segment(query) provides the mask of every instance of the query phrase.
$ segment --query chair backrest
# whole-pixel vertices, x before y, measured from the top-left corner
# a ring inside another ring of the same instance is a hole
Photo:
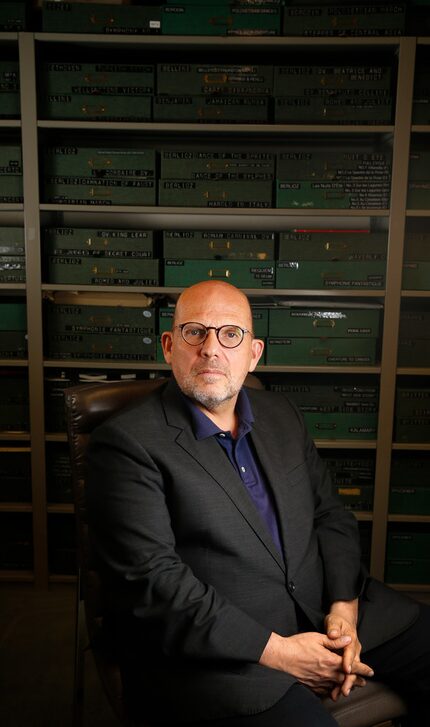
[[[98,572],[92,561],[89,547],[88,526],[85,492],[86,468],[86,451],[92,431],[105,420],[125,406],[149,394],[166,382],[165,378],[150,380],[140,380],[84,384],[68,388],[65,392],[66,419],[71,463],[73,494],[76,518],[80,597],[84,603],[86,626],[98,673],[108,699],[114,711],[123,724],[128,724],[128,719],[124,703],[120,671],[114,655],[102,635],[103,601],[101,582]]]

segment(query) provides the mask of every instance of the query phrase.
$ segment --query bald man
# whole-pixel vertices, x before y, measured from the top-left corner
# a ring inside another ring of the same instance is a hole
[[[206,281],[186,289],[178,299],[171,331],[162,334],[163,353],[172,370],[172,378],[148,397],[116,415],[96,430],[91,441],[89,456],[88,506],[93,549],[102,573],[108,606],[105,621],[120,661],[128,708],[137,720],[166,725],[250,726],[329,727],[337,724],[322,705],[320,695],[347,696],[353,688],[363,688],[374,675],[404,689],[418,715],[429,698],[429,611],[363,574],[356,521],[331,494],[330,478],[308,435],[299,412],[284,395],[244,387],[245,377],[257,367],[265,343],[253,336],[251,310],[245,294],[225,282]]]

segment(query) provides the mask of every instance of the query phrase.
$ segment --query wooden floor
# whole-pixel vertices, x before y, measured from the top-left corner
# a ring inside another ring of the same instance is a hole
[[[72,699],[75,591],[73,586],[52,586],[49,591],[37,591],[31,586],[1,584],[0,590],[0,727],[72,727]],[[118,727],[118,722],[112,713],[100,686],[90,652],[86,655],[85,682],[85,727]],[[430,594],[415,594],[425,602],[430,602]]]
[[[31,586],[1,584],[0,590],[0,727],[72,727],[72,703],[75,590],[73,586],[56,586],[47,591],[37,591]],[[112,713],[99,684],[90,653],[86,657],[85,727],[118,727],[118,722]]]

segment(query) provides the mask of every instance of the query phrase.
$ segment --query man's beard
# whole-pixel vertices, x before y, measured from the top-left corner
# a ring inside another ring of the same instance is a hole
[[[191,375],[186,377],[182,382],[181,388],[184,394],[185,394],[203,406],[209,411],[213,411],[214,410],[223,403],[235,397],[238,393],[238,389],[230,379],[226,379],[226,384],[219,393],[212,393],[201,390],[196,382],[195,377]]]

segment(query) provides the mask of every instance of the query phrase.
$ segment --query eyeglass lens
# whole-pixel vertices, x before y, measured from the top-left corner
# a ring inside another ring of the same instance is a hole
[[[229,348],[236,348],[242,341],[244,336],[244,332],[240,327],[232,325],[225,325],[216,330],[215,328],[217,337],[222,346]],[[182,326],[181,331],[183,339],[190,345],[198,345],[204,342],[211,327],[207,328],[201,324],[193,323],[188,323]]]

